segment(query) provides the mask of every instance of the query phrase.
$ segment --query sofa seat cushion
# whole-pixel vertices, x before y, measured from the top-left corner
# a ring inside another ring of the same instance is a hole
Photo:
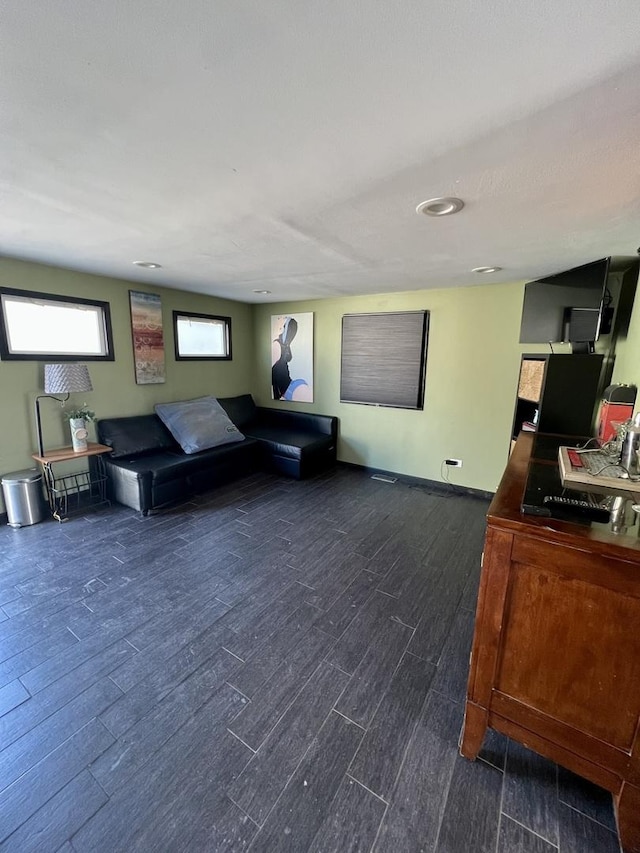
[[[261,444],[266,445],[271,453],[288,458],[300,460],[305,456],[325,451],[333,443],[333,439],[329,436],[292,429],[287,429],[280,426],[276,427],[260,424],[254,424],[247,431],[251,438],[258,440]]]
[[[241,457],[256,443],[250,439],[245,439],[232,445],[225,445],[198,453],[189,455],[177,452],[168,452],[143,456],[135,458],[113,460],[112,464],[126,469],[139,476],[150,475],[153,486],[176,480],[185,480],[195,474],[199,474],[206,468],[214,469],[218,465],[228,465],[235,456]]]
[[[197,457],[174,454],[173,456],[168,454],[164,459],[158,461],[158,463],[151,468],[152,484],[156,485],[179,479],[185,479],[192,473],[201,469],[203,464],[201,459]]]
[[[109,467],[114,467],[123,469],[137,476],[138,478],[149,474],[157,470],[162,470],[166,465],[174,464],[178,458],[185,458],[180,454],[169,452],[161,452],[163,453],[148,454],[135,457],[118,457],[114,459],[113,457],[107,457],[106,461]]]

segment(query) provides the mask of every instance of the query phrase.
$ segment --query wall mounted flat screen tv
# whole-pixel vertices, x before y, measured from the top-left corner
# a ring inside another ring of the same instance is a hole
[[[610,257],[600,260],[531,282],[526,283],[519,342],[525,344],[596,341],[599,333],[602,307],[609,267]]]

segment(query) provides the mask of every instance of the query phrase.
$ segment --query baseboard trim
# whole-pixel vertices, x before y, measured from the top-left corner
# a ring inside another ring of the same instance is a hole
[[[339,461],[338,466],[362,471],[371,475],[376,474],[393,477],[405,484],[423,487],[439,495],[445,496],[453,494],[473,497],[485,500],[490,500],[494,497],[494,493],[469,487],[402,474],[377,468],[373,468],[349,462]]]

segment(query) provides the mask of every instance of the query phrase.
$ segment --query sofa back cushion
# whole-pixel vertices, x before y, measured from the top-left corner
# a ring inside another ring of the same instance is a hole
[[[98,421],[97,427],[99,441],[113,449],[112,458],[119,458],[130,457],[176,448],[175,440],[158,417],[154,414],[137,416],[102,419]]]
[[[214,397],[203,397],[192,400],[161,404],[155,406],[156,413],[167,427],[186,454],[191,454],[214,447],[244,440],[244,436],[228,417],[225,411]]]
[[[256,406],[250,394],[246,394],[233,397],[225,398],[218,398],[218,401],[224,409],[231,420],[238,428],[242,430],[256,418]]]

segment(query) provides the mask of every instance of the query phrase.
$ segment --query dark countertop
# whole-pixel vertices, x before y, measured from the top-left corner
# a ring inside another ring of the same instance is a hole
[[[536,515],[536,509],[542,510],[545,495],[563,496],[607,504],[607,496],[593,495],[563,487],[559,473],[557,458],[559,445],[576,445],[583,443],[580,438],[555,435],[536,434],[523,432],[519,436],[500,484],[488,511],[488,517],[492,524],[509,529],[520,529],[524,526],[535,527],[538,536],[542,530],[550,541],[562,541],[582,535],[588,540],[590,549],[616,557],[640,562],[639,521],[629,506],[628,515],[629,524],[624,532],[613,532],[609,522],[590,521],[566,510],[558,511],[552,508],[549,515]]]

